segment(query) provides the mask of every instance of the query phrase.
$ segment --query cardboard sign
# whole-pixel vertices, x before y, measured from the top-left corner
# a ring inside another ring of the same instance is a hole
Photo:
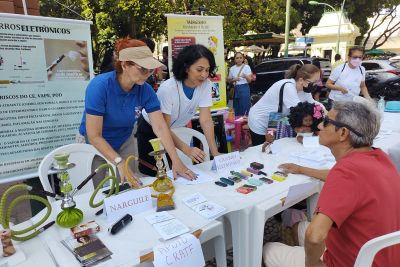
[[[106,212],[108,222],[112,222],[116,221],[122,217],[127,214],[133,215],[153,208],[150,188],[146,187],[141,189],[135,190],[130,190],[120,194],[109,197],[104,200],[104,209]]]
[[[212,170],[216,170],[217,172],[221,174],[226,173],[232,170],[236,170],[240,169],[241,164],[240,161],[240,155],[238,151],[230,153],[221,155],[214,157],[214,158],[212,166]]]
[[[199,266],[205,266],[205,262],[200,242],[197,238],[190,234],[185,234],[180,237],[159,245],[154,248],[154,261],[153,263],[155,267],[176,267]]]

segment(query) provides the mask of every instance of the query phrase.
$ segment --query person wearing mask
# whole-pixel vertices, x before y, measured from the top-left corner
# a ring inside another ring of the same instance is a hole
[[[360,92],[367,100],[372,100],[369,94],[365,81],[365,68],[361,65],[364,51],[362,47],[355,46],[349,49],[348,58],[348,62],[337,66],[333,71],[330,76],[325,86],[332,91],[329,94],[328,106],[331,108],[333,101],[353,101],[354,96],[359,96]]]
[[[361,248],[368,241],[380,236],[398,231],[400,227],[400,177],[394,164],[386,153],[381,150],[372,147],[373,141],[379,132],[380,126],[380,116],[377,109],[361,103],[335,101],[333,107],[319,125],[319,143],[328,148],[336,159],[336,163],[327,175],[325,183],[320,193],[314,216],[310,222],[302,221],[294,226],[296,230],[300,246],[293,247],[274,242],[265,244],[263,253],[264,265],[271,267],[332,266],[353,266]],[[373,266],[400,266],[400,246],[396,245],[383,249],[375,256]]]
[[[160,138],[162,143],[169,154],[173,163],[173,170],[174,176],[178,174],[192,180],[196,176],[182,163],[177,154],[168,128],[160,110],[160,103],[153,89],[145,82],[154,69],[163,65],[158,60],[154,59],[150,50],[143,41],[126,38],[118,41],[114,49],[116,57],[114,64],[115,70],[96,76],[88,85],[85,96],[85,108],[79,130],[81,135],[111,162],[115,164],[122,182],[126,181],[125,167],[125,160],[134,150],[133,126],[142,109],[146,110],[156,136]],[[93,161],[94,169],[103,162]]]
[[[267,133],[270,113],[278,111],[281,90],[283,95],[282,112],[284,115],[288,115],[290,107],[294,107],[300,102],[318,103],[313,98],[311,93],[312,93],[316,86],[316,82],[320,80],[320,69],[311,64],[302,65],[296,64],[289,68],[285,75],[285,79],[279,81],[273,84],[266,92],[263,96],[250,110],[248,120],[252,142],[254,146],[262,144],[265,142],[271,142],[275,139],[273,136]]]
[[[205,136],[212,155],[215,156],[219,155],[215,141],[214,130],[214,126],[211,115],[210,108],[212,105],[212,82],[207,78],[215,76],[216,66],[214,56],[211,51],[202,45],[191,45],[184,48],[173,62],[172,71],[175,76],[162,83],[157,92],[157,96],[161,104],[161,110],[167,123],[170,128],[184,127],[188,124],[199,108],[200,113],[199,118],[200,124]],[[152,126],[153,124],[148,112],[143,112],[138,122],[137,136],[138,140],[139,157],[150,163],[155,164],[154,158],[148,155],[152,150],[149,140],[155,137]],[[171,131],[170,133],[173,139],[175,146],[195,162],[199,163],[207,160],[205,152],[195,147],[190,147],[181,140]],[[156,173],[145,165],[139,164],[139,171],[150,176]]]
[[[250,89],[249,84],[252,80],[252,72],[249,66],[244,63],[245,59],[244,55],[240,52],[236,52],[234,59],[235,64],[230,68],[228,76],[228,82],[233,84],[234,88],[233,107],[236,116],[241,116],[246,115],[249,111],[251,105],[250,100]]]

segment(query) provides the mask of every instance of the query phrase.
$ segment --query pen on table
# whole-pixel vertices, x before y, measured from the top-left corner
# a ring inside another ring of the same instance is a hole
[[[96,216],[101,215],[103,213],[103,209],[101,209],[95,213]]]
[[[42,232],[49,228],[54,224],[55,224],[55,221],[53,221],[49,222],[49,223],[45,225],[37,231]]]

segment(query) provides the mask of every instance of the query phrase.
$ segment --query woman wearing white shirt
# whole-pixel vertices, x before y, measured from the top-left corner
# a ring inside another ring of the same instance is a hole
[[[233,106],[236,116],[241,116],[246,115],[249,111],[251,105],[250,102],[250,89],[249,84],[252,80],[252,73],[250,67],[244,63],[245,57],[241,52],[236,52],[234,59],[235,65],[230,68],[228,78],[228,82],[234,84],[235,88],[233,103]]]
[[[300,102],[306,101],[312,103],[316,102],[313,98],[311,92],[316,88],[315,83],[320,79],[320,70],[315,66],[311,64],[301,65],[297,64],[290,67],[287,72],[284,79],[277,82],[272,85],[258,102],[250,109],[248,121],[253,146],[273,141],[273,136],[268,135],[267,131],[269,119],[269,113],[278,111],[280,91],[283,85],[283,99],[282,114],[289,114],[289,108],[295,106]]]
[[[172,128],[184,127],[188,124],[199,107],[200,113],[200,124],[205,136],[211,152],[213,156],[219,155],[215,141],[214,130],[214,126],[211,115],[210,108],[212,105],[212,82],[207,78],[215,76],[216,64],[212,52],[202,45],[192,45],[186,47],[182,50],[174,61],[172,69],[174,76],[163,83],[157,91],[157,96],[160,102],[161,110],[168,125]],[[138,122],[138,129],[137,134],[139,157],[144,160],[154,165],[156,160],[147,154],[152,151],[151,145],[148,141],[155,137],[147,114],[144,110]],[[195,147],[190,147],[181,140],[171,131],[171,135],[176,147],[195,162],[198,163],[205,161],[206,154],[201,150]],[[139,163],[139,171],[148,175],[154,176],[156,172],[145,166]]]

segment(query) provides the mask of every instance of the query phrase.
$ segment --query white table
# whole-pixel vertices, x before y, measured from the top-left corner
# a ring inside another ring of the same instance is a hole
[[[394,145],[400,143],[400,113],[394,113],[384,112],[383,117],[383,121],[382,119],[380,133],[374,141],[374,147],[378,147],[380,148],[387,153],[388,153],[388,149]]]
[[[16,253],[10,257],[4,258],[0,255],[0,266],[7,263],[9,265],[3,265],[6,266],[26,267],[39,266],[44,266],[48,267],[57,266],[53,257],[49,251],[49,247],[46,246],[41,238],[40,234],[39,236],[29,240],[21,242],[17,241],[12,241],[16,249]],[[29,220],[20,224],[11,227],[15,230],[23,229],[32,225]]]
[[[244,182],[224,188],[217,186],[212,182],[191,186],[176,184],[176,192],[174,196],[176,207],[171,213],[183,222],[193,231],[206,226],[209,222],[191,210],[182,203],[181,198],[200,191],[206,198],[227,208],[228,212],[225,216],[231,223],[235,266],[257,266],[262,261],[257,252],[250,251],[251,244],[258,247],[257,241],[253,238],[258,231],[261,237],[264,230],[252,227],[253,220],[256,219],[254,209],[255,205],[264,205],[270,217],[280,211],[280,199],[286,195],[290,186],[316,180],[302,175],[289,175],[285,181],[261,186],[254,192],[244,196],[234,190]],[[85,211],[84,222],[94,218],[104,229],[98,234],[114,254],[112,262],[114,266],[134,265],[138,264],[141,253],[150,251],[153,247],[161,242],[160,237],[151,226],[143,217],[155,211],[150,211],[134,216],[134,222],[116,236],[109,236],[105,228],[107,224],[104,216],[94,217],[95,210],[89,208],[87,202],[88,195],[83,195],[77,198],[78,207]],[[269,175],[276,171],[279,164],[289,162],[289,155],[293,152],[305,150],[296,140],[287,138],[275,141],[281,145],[281,152],[275,155],[261,153],[260,147],[252,147],[241,153],[243,170],[252,162],[256,161],[264,164],[264,169]],[[61,245],[60,241],[68,235],[68,230],[62,229],[55,225],[34,239],[22,244],[31,250],[25,254],[30,254],[38,247],[36,242],[44,241],[51,249],[52,254],[56,255],[57,262],[66,262],[70,266],[79,266],[73,255]],[[391,129],[394,133],[376,141],[374,145],[386,150],[393,142],[398,134],[400,137],[400,114],[394,113],[385,113],[381,129]],[[211,171],[211,161],[196,166],[217,180],[221,176]],[[35,258],[42,260],[35,251],[28,259],[31,266],[35,265]],[[310,201],[311,207],[315,205],[317,198],[314,194]],[[56,219],[57,211],[53,211],[52,217],[48,221]],[[304,192],[305,198],[316,192]],[[46,259],[51,259],[51,255],[47,255]]]

